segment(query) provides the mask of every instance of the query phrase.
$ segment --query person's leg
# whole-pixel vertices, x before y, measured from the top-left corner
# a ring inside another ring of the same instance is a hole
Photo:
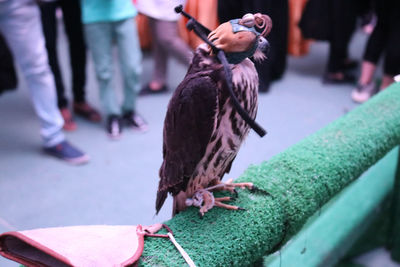
[[[149,23],[151,34],[153,40],[152,45],[152,53],[154,61],[153,75],[148,87],[141,91],[141,94],[145,94],[146,90],[150,90],[157,91],[163,89],[166,84],[167,67],[168,59],[168,55],[167,51],[163,48],[162,43],[159,39],[160,28],[159,27],[158,20],[149,18]]]
[[[136,96],[141,86],[140,81],[140,77],[142,73],[142,56],[139,43],[136,24],[133,18],[113,23],[114,30],[118,51],[121,72],[122,72],[124,84],[124,97],[122,105],[122,112],[135,111],[136,100]]]
[[[73,106],[75,114],[79,115],[88,120],[97,122],[101,120],[99,112],[89,105],[86,101],[85,87],[86,77],[86,47],[84,39],[83,28],[81,17],[81,12],[79,0],[59,0],[62,9],[65,28],[69,43],[70,60],[72,76],[72,88],[74,101]]]
[[[63,125],[63,120],[57,107],[55,86],[53,77],[49,66],[42,29],[39,10],[34,1],[9,1],[0,3],[0,28],[17,62],[20,66],[23,74],[25,76],[30,93],[34,108],[40,120],[41,126],[41,134],[44,146],[48,147],[56,145],[64,140],[64,136],[61,130]]]
[[[377,91],[374,80],[373,79],[374,74],[377,67],[376,63],[364,60],[361,65],[361,71],[360,76],[357,87],[353,90],[351,94],[351,98],[356,102],[358,103],[362,103],[368,100],[371,96],[377,92]]]
[[[14,63],[14,59],[8,46],[3,36],[0,31],[0,96],[4,91],[11,90],[15,90],[17,87],[18,83],[18,79]]]
[[[400,74],[400,18],[398,15],[398,11],[400,8],[400,3],[397,1],[391,0],[386,2],[386,7],[389,11],[385,14],[388,19],[388,38],[386,44],[385,50],[384,69],[383,68],[384,74],[380,88],[382,90],[388,87],[392,83],[394,82],[394,76]]]
[[[377,66],[376,63],[375,63],[368,61],[363,61],[361,67],[361,72],[359,80],[359,84],[366,85],[372,82],[375,71]]]
[[[167,52],[170,55],[176,59],[182,64],[189,65],[193,56],[192,50],[182,39],[179,35],[177,21],[168,21],[156,20],[156,26],[158,33],[158,40]]]
[[[384,74],[382,78],[382,82],[380,86],[380,90],[382,90],[386,88],[394,82],[394,76],[400,74],[400,53],[399,49],[400,45],[400,38],[399,40],[400,31],[396,28],[397,33],[391,38],[389,38],[388,42],[385,53],[386,52],[384,60],[384,64],[383,68]]]
[[[386,41],[386,34],[382,24],[378,22],[367,42],[367,43],[363,57],[363,61],[359,83],[364,85],[368,83],[372,80],[378,61],[384,50]]]
[[[329,83],[352,83],[355,81],[355,77],[346,73],[346,69],[345,64],[348,59],[348,47],[355,28],[357,15],[357,1],[338,0],[332,2],[332,19],[331,38],[329,44],[329,53],[326,73],[324,77],[324,82]]]
[[[149,83],[148,88],[144,88],[141,92],[141,94],[156,92],[166,91],[167,89],[166,85],[168,56],[170,55],[177,59],[181,64],[189,65],[192,57],[192,51],[188,45],[180,38],[178,31],[178,26],[176,22],[172,21],[164,21],[150,18],[149,21],[153,42],[153,46],[154,70],[151,82]]]
[[[112,48],[113,38],[113,26],[111,22],[106,22],[102,23],[92,23],[83,25],[86,39],[86,43],[91,53],[94,64],[97,79],[100,91],[100,99],[105,113],[107,117],[106,124],[106,131],[110,138],[115,139],[119,138],[122,131],[120,115],[121,111],[119,107],[113,84]]]
[[[85,163],[89,160],[88,156],[68,143],[65,138],[61,130],[63,124],[63,120],[57,107],[55,83],[49,67],[40,17],[40,12],[34,0],[21,0],[19,1],[12,1],[0,2],[0,28],[12,50],[15,58],[19,64],[24,75],[30,92],[34,108],[40,120],[41,126],[41,135],[43,140],[44,152],[73,164],[80,164]]]
[[[48,53],[49,61],[50,66],[54,76],[57,92],[58,106],[64,121],[63,129],[70,131],[76,130],[77,126],[73,119],[72,115],[68,107],[68,102],[65,96],[65,89],[59,65],[58,61],[57,44],[57,27],[56,10],[59,5],[59,0],[54,2],[45,2],[40,5],[42,19],[43,29],[44,34],[46,42],[46,48]]]
[[[363,57],[363,61],[361,67],[361,71],[357,86],[352,92],[351,96],[354,102],[362,103],[366,101],[373,95],[378,91],[374,81],[374,74],[377,67],[378,61],[384,50],[387,43],[388,37],[388,28],[390,25],[388,22],[388,17],[386,13],[385,2],[383,1],[376,1],[376,12],[378,17],[378,21],[372,33],[367,42],[365,50]],[[388,81],[386,78],[384,82]]]
[[[112,114],[117,115],[121,113],[113,86],[113,77],[112,54],[112,27],[111,23],[91,23],[83,25],[86,39],[86,43],[92,56],[94,62],[94,66],[99,87],[100,98],[104,111],[108,115]]]
[[[394,76],[388,74],[384,74],[382,78],[382,81],[380,86],[380,90],[384,90],[385,89],[389,86],[394,82]]]
[[[378,21],[372,33],[367,42],[364,53],[363,58],[363,62],[360,76],[359,80],[359,84],[365,85],[371,82],[376,69],[376,66],[385,48],[387,41],[387,20],[386,15],[384,10],[384,6],[380,1],[376,1],[376,12],[378,17]]]
[[[72,78],[72,87],[74,102],[85,102],[85,93],[84,88],[86,80],[86,48],[84,40],[83,29],[81,18],[81,13],[79,0],[60,0],[60,5],[63,12],[63,16],[64,24],[69,43],[70,62],[71,66]]]
[[[119,59],[124,82],[124,97],[122,107],[123,119],[126,124],[136,130],[142,131],[146,131],[148,128],[147,124],[141,116],[136,111],[136,97],[137,93],[140,88],[140,78],[142,71],[142,58],[137,31],[135,20],[131,19],[128,19],[114,23],[114,27],[118,50]]]
[[[49,63],[53,74],[56,86],[57,92],[57,99],[58,105],[60,109],[66,108],[68,103],[65,94],[65,89],[60,69],[58,60],[57,47],[57,28],[56,9],[60,4],[57,2],[45,2],[40,5],[41,16],[44,38],[45,36],[46,51],[47,49]]]

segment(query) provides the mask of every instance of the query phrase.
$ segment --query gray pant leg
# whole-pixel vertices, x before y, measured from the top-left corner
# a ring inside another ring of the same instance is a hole
[[[120,115],[120,108],[115,90],[112,52],[113,32],[113,22],[100,22],[98,23],[89,23],[84,25],[84,30],[86,39],[86,43],[89,49],[93,59],[96,76],[99,87],[99,95],[104,110],[107,115]]]
[[[41,136],[43,140],[44,146],[53,146],[64,140],[64,136],[62,132],[62,127],[64,122],[58,109],[54,79],[49,67],[47,55],[40,17],[40,13],[35,1],[31,0],[12,1],[0,2],[0,29],[4,36],[18,64],[19,64],[28,86],[35,111],[40,119],[41,131]]]
[[[153,76],[153,80],[165,84],[166,78],[166,73],[167,59],[169,55],[173,57],[183,64],[189,65],[192,57],[192,51],[190,47],[183,41],[179,35],[177,22],[173,21],[165,21],[154,19],[150,19],[150,25],[154,42],[153,45],[154,52],[155,70]]]
[[[136,107],[136,97],[137,93],[140,89],[141,85],[140,77],[142,73],[142,58],[136,24],[134,19],[132,18],[113,23],[114,25],[115,36],[118,49],[119,61],[124,83],[124,96],[122,106],[122,112],[134,111]]]

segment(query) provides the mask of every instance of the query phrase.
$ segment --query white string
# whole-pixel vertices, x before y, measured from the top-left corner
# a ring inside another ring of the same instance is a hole
[[[171,233],[167,233],[171,241],[175,246],[181,254],[190,267],[196,267],[196,266],[189,256],[184,250],[177,242]]]

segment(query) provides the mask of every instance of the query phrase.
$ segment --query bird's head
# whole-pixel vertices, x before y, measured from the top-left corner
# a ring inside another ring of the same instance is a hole
[[[237,64],[246,58],[253,56],[256,60],[261,60],[265,58],[265,54],[269,51],[269,44],[265,37],[268,35],[272,27],[272,22],[269,16],[260,13],[252,14],[249,13],[245,15],[240,19],[231,20],[222,24],[208,35],[208,39],[218,48],[225,52],[229,63],[233,64]]]

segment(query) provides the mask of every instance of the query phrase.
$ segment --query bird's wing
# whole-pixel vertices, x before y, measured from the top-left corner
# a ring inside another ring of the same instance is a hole
[[[216,82],[208,75],[200,74],[186,76],[184,80],[177,88],[169,104],[164,124],[163,162],[160,171],[160,178],[156,204],[157,213],[162,206],[169,191],[174,195],[185,190],[189,180],[206,151],[207,146],[215,128],[218,103],[218,90]]]

